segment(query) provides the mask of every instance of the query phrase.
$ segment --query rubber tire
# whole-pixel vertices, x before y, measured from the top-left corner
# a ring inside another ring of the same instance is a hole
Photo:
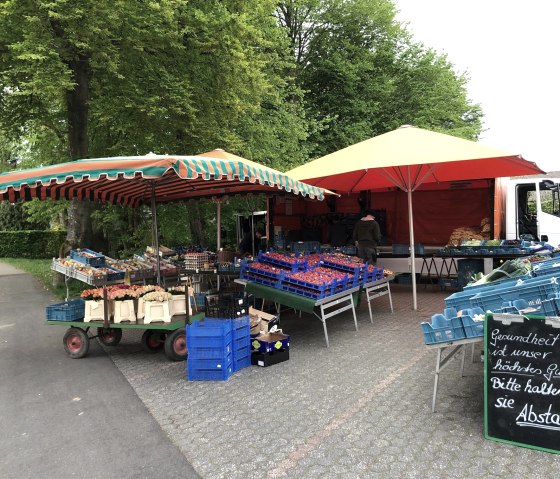
[[[164,332],[152,330],[146,330],[143,334],[141,340],[141,344],[144,351],[150,353],[155,353],[163,349],[166,338],[166,333]]]
[[[99,342],[106,346],[117,346],[120,342],[122,338],[122,329],[118,328],[111,328],[107,329],[103,328],[97,328],[97,338]],[[104,332],[109,337],[104,336]]]
[[[63,345],[66,352],[70,358],[75,359],[84,357],[89,352],[89,338],[86,332],[80,328],[74,327],[70,327],[63,336]]]
[[[186,333],[185,328],[179,328],[168,335],[165,341],[164,349],[165,353],[169,360],[176,361],[181,361],[186,360],[188,353],[187,348],[186,337]]]

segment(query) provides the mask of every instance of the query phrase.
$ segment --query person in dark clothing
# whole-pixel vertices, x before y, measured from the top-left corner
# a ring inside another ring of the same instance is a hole
[[[356,224],[353,231],[353,239],[358,249],[358,256],[369,264],[376,264],[377,260],[377,247],[380,241],[381,237],[379,224],[375,221],[375,217],[371,211],[367,211],[365,214]]]

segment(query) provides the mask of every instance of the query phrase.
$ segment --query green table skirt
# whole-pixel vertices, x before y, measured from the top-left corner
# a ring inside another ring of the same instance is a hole
[[[262,298],[268,300],[293,308],[297,310],[309,313],[313,313],[315,305],[315,300],[310,298],[305,297],[252,282],[248,282],[246,285],[246,292],[253,295],[258,298]]]

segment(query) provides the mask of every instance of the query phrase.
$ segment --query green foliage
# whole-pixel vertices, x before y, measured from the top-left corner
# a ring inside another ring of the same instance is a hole
[[[310,137],[317,146],[313,152],[315,156],[320,156],[407,124],[448,133],[474,140],[480,132],[481,109],[468,101],[466,93],[466,76],[456,73],[445,57],[412,42],[409,35],[395,19],[395,6],[390,0],[294,0],[280,3],[279,14],[281,23],[286,25],[298,63],[297,75],[298,85],[307,93],[305,98],[309,114],[326,123],[327,128],[320,129]]]
[[[0,3],[0,170],[64,162],[72,157],[71,139],[83,134],[83,149],[92,157],[161,153],[193,154],[219,148],[282,170],[408,123],[474,140],[480,132],[481,110],[467,99],[467,75],[456,72],[446,57],[412,41],[409,34],[396,20],[393,0],[199,0],[116,0],[8,0]],[[109,255],[126,258],[152,244],[151,213],[149,208],[127,209],[104,205],[92,214],[93,231],[105,236]],[[216,204],[208,201],[174,205],[158,205],[159,237],[161,244],[197,244],[213,248],[216,240]],[[0,223],[16,228],[65,227],[67,203],[33,202],[18,210],[0,209]],[[234,213],[264,209],[263,198],[229,199],[222,204],[222,244],[236,246]]]
[[[38,200],[25,203],[20,202],[13,204],[6,202],[0,203],[0,231],[35,230],[51,228],[51,219],[57,215],[56,211],[64,211],[64,205],[51,202],[42,202]]]
[[[0,257],[31,258],[49,258],[58,257],[60,248],[64,241],[66,236],[66,231],[47,231],[31,230],[29,231],[0,231]]]

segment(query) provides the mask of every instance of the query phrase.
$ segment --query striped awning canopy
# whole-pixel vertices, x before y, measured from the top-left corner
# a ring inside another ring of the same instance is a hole
[[[43,167],[9,172],[0,174],[0,200],[14,202],[20,200],[43,199],[73,199],[97,201],[132,207],[151,203],[154,196],[157,203],[161,203],[198,198],[208,198],[253,193],[302,195],[312,199],[323,200],[326,190],[294,179],[278,171],[241,158],[231,160],[200,156],[150,155],[138,157],[121,157],[79,160]]]

